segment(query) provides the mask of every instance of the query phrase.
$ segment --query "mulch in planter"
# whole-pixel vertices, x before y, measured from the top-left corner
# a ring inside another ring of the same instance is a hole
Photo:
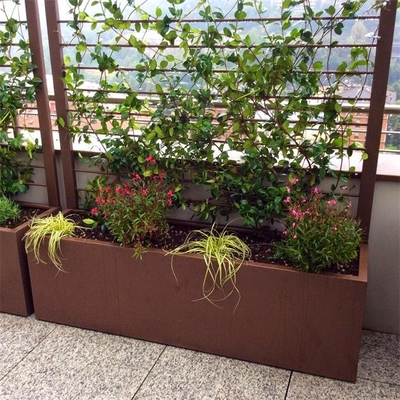
[[[236,230],[234,228],[227,230],[233,232],[249,246],[251,250],[251,261],[258,262],[291,266],[288,262],[282,259],[273,259],[273,242],[279,240],[281,236],[278,231],[266,228],[256,232],[253,230],[242,229]],[[168,234],[160,240],[148,242],[149,247],[167,250],[171,250],[182,244],[190,232],[195,229],[202,229],[205,225],[196,225],[191,222],[187,225],[174,222],[169,224],[170,228]],[[76,231],[77,236],[87,239],[104,241],[117,243],[114,237],[100,226],[93,228],[89,228],[82,221],[86,216],[79,214],[73,214],[68,216],[73,219],[80,226],[84,226],[85,229]],[[348,265],[343,265],[333,266],[329,269],[324,270],[328,272],[338,273],[357,276],[359,262],[356,258]]]

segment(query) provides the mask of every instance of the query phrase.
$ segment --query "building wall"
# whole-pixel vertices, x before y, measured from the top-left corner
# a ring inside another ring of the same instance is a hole
[[[369,276],[365,316],[364,321],[364,327],[368,329],[395,334],[400,334],[400,182],[384,182],[380,181],[376,183],[369,242]]]

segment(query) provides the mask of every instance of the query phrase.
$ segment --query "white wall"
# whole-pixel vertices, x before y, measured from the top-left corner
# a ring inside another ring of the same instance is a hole
[[[380,182],[376,183],[369,241],[369,276],[364,324],[365,328],[378,331],[396,334],[400,334],[400,182]]]

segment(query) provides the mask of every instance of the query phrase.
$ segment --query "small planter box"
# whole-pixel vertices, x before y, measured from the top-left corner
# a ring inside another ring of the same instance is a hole
[[[33,306],[27,259],[22,239],[25,233],[28,229],[28,221],[13,229],[4,228],[0,227],[0,312],[8,313],[23,316],[27,316],[33,313]],[[43,209],[41,215],[45,216],[55,212],[57,209],[34,204],[22,204],[28,207]]]
[[[200,298],[204,269],[203,259],[196,256],[174,256],[174,268],[178,283],[171,272],[170,257],[158,250],[149,250],[140,261],[132,258],[132,250],[113,244],[75,238],[62,239],[63,266],[67,273],[59,273],[51,263],[37,265],[30,253],[28,257],[36,315],[38,319],[181,347],[303,372],[354,382],[356,378],[367,278],[367,246],[361,248],[360,271],[359,277],[322,273],[318,275],[303,273],[287,267],[248,262],[239,271],[237,282],[242,298],[235,312],[237,297],[233,295],[218,308],[205,301],[193,301]],[[47,249],[42,248],[42,256],[45,261]]]

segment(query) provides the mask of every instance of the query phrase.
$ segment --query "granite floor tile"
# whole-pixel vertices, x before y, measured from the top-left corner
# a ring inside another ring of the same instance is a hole
[[[235,400],[284,399],[290,375],[290,371],[265,366],[177,348],[167,347],[133,400],[172,400],[187,399],[194,400],[198,399],[205,400]]]
[[[63,326],[58,326],[55,330],[4,378],[0,383],[0,399],[5,400],[35,399],[46,400],[92,399],[101,400],[130,400],[133,396],[165,347],[157,344]]]
[[[45,326],[50,326],[54,328],[58,325],[54,324],[37,320],[34,315],[27,317],[22,317],[4,313],[0,313],[0,334],[7,331],[11,330],[17,332],[28,330],[34,328],[38,325]]]
[[[380,359],[384,359],[389,356],[395,359],[400,360],[400,336],[396,335],[364,330],[362,336],[362,340],[360,352],[360,357],[371,357]]]
[[[367,379],[376,381],[384,383],[395,384],[400,386],[400,364],[399,359],[395,360],[389,357],[386,359],[381,359],[369,358],[363,357],[365,358],[360,358],[358,368],[358,378]]]
[[[324,378],[294,372],[290,384],[286,400],[385,400],[393,400],[400,399],[400,386],[362,379],[357,379],[356,384]]]
[[[387,383],[400,385],[400,336],[368,331],[363,331],[362,343],[360,351],[360,357],[358,373],[358,377],[360,378],[378,381],[383,383]]]
[[[4,314],[0,314],[0,333],[1,337],[0,344],[0,380],[13,368],[50,334],[55,329],[57,325],[50,323],[38,321],[32,316],[26,318]]]

